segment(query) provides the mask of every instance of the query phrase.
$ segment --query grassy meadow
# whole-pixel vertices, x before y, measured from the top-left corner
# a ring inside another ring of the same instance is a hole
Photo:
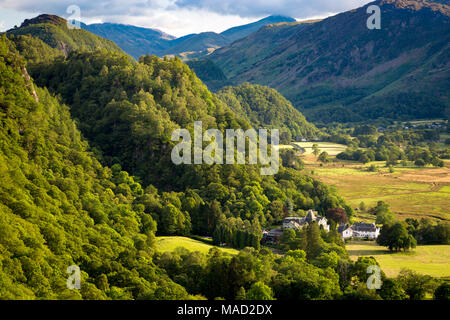
[[[376,259],[387,276],[394,277],[404,268],[410,269],[419,273],[428,275],[439,278],[450,278],[450,245],[436,245],[420,246],[409,252],[391,253],[384,247],[379,246],[373,241],[353,241],[345,245],[352,260],[356,260],[360,256],[372,256]]]
[[[293,144],[298,146],[304,149],[305,150],[304,155],[311,155],[313,154],[312,145],[317,144],[320,151],[321,152],[326,152],[331,156],[335,156],[340,153],[344,151],[347,147],[344,145],[334,143],[330,142],[294,142]]]
[[[324,164],[319,163],[314,155],[303,154],[302,158],[305,163],[305,170],[326,184],[335,186],[352,207],[357,208],[362,201],[369,207],[374,207],[379,200],[388,203],[398,219],[403,220],[409,217],[418,218],[427,217],[433,220],[450,220],[450,162],[446,161],[446,166],[442,168],[427,167],[421,168],[415,166],[411,163],[406,167],[398,165],[394,168],[394,172],[390,173],[384,162],[372,162],[365,165],[349,161],[341,161]],[[374,219],[373,216],[361,213],[358,218],[365,221]],[[378,167],[378,172],[368,172],[367,167],[373,164]]]
[[[186,249],[190,251],[198,251],[207,254],[211,248],[216,246],[206,244],[204,242],[185,237],[177,236],[169,237],[156,237],[156,245],[157,249],[163,252],[169,251],[170,252],[174,252],[177,248],[181,247]],[[227,248],[217,247],[218,248],[225,253],[233,255],[238,254],[239,251],[231,248]]]

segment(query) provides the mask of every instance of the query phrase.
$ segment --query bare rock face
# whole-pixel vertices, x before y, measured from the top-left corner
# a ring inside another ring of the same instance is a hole
[[[68,55],[70,51],[70,49],[67,44],[61,41],[60,41],[57,46],[57,49],[63,53],[65,57],[68,57]]]
[[[36,92],[33,84],[31,80],[31,78],[28,73],[26,68],[24,66],[22,69],[22,74],[25,80],[26,86],[27,87],[29,88],[36,102],[39,102],[39,98]]]

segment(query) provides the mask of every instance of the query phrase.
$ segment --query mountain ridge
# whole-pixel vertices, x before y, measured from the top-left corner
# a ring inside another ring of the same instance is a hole
[[[214,52],[208,58],[222,70],[227,78],[235,84],[247,81],[269,86],[278,90],[312,121],[360,121],[364,119],[383,117],[398,119],[443,117],[450,102],[448,94],[449,80],[449,17],[439,10],[432,10],[429,6],[417,1],[416,11],[411,9],[411,1],[400,1],[385,0],[370,3],[360,8],[342,13],[315,23],[267,26],[252,34]],[[369,30],[366,26],[367,17],[366,8],[374,3],[381,6],[382,30]],[[335,118],[340,112],[342,117]],[[442,4],[446,9],[450,6]]]
[[[105,23],[89,24],[89,25],[82,23],[80,27],[94,34],[113,41],[123,50],[132,56],[137,59],[141,56],[150,53],[162,51],[170,47],[170,41],[176,39],[176,38],[157,29],[139,27],[131,25],[112,23]]]
[[[86,25],[81,23],[82,28],[95,34],[106,38],[115,41],[117,45],[136,59],[145,54],[154,54],[158,56],[171,55],[181,56],[185,59],[207,55],[216,49],[248,35],[264,25],[283,22],[294,22],[295,19],[283,16],[269,16],[255,22],[230,28],[220,33],[213,32],[209,31],[205,32],[190,34],[177,38],[167,34],[157,29],[146,28],[120,24],[102,23]]]
[[[20,27],[11,29],[6,32],[8,36],[12,35],[16,36],[25,36],[30,35],[39,39],[52,48],[56,48],[66,56],[72,51],[82,48],[93,50],[100,48],[125,53],[113,41],[100,37],[83,29],[73,28],[69,28],[67,20],[56,15],[42,14],[34,18],[24,20]]]

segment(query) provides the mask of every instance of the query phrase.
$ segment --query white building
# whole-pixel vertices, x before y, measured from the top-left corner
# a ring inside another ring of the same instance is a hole
[[[356,223],[350,226],[348,224],[344,225],[340,225],[338,228],[338,232],[341,234],[344,239],[349,238],[362,238],[377,239],[380,232],[380,228],[373,223],[372,224],[366,223]]]

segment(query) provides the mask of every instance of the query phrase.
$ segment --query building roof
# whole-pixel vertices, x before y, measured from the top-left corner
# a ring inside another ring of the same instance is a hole
[[[324,217],[316,215],[318,213],[311,210],[310,209],[305,217],[286,217],[283,222],[283,224],[289,224],[289,223],[293,224],[297,223],[300,227],[306,224],[309,224],[314,221],[321,222],[327,222],[327,219]]]
[[[362,232],[376,232],[378,229],[374,223],[370,224],[369,223],[365,223],[359,222],[361,223],[356,223],[350,226],[347,224],[340,224],[337,229],[338,232],[342,234],[344,231],[350,229],[351,231]]]
[[[337,229],[338,232],[341,233],[348,229],[349,227],[349,225],[347,224],[340,224]]]
[[[316,221],[317,218],[316,217],[313,211],[311,210],[309,210],[305,218],[305,221],[309,223],[313,222],[311,221]]]
[[[305,218],[301,217],[286,217],[284,220],[285,223],[290,222],[294,222],[292,221],[299,222],[301,221]]]
[[[361,223],[356,223],[351,226],[352,230],[357,231],[372,232],[376,232],[377,228],[375,224],[374,223],[370,224],[369,223],[365,223],[359,222]]]
[[[275,228],[277,229],[273,229],[268,232],[268,235],[273,236],[280,235],[284,232],[283,231],[281,228]]]

